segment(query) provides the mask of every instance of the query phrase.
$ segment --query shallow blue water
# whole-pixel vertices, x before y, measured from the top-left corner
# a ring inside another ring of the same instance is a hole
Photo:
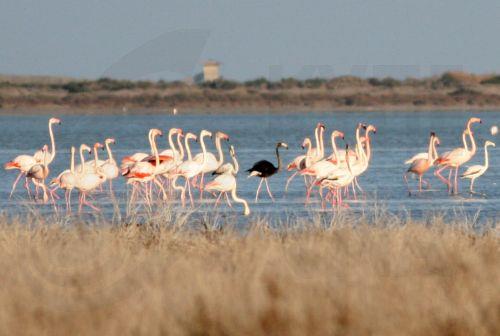
[[[349,201],[351,213],[367,211],[376,207],[385,209],[390,212],[410,214],[414,217],[421,217],[431,212],[478,214],[478,219],[495,221],[500,213],[500,162],[498,148],[490,148],[490,167],[486,174],[477,180],[474,188],[485,196],[467,194],[468,181],[461,181],[460,195],[449,196],[444,186],[430,173],[431,189],[409,198],[401,176],[405,170],[404,160],[416,153],[426,151],[430,131],[436,132],[441,141],[439,153],[461,145],[461,134],[467,119],[471,116],[479,116],[484,124],[473,126],[478,145],[478,152],[468,164],[484,164],[483,144],[485,140],[500,141],[489,133],[490,126],[500,124],[500,112],[370,112],[366,113],[346,112],[319,113],[208,115],[129,115],[125,116],[61,115],[63,125],[54,127],[58,153],[50,168],[52,177],[69,166],[69,149],[71,145],[77,146],[83,142],[91,145],[97,141],[103,142],[105,137],[114,137],[118,143],[112,149],[118,161],[124,156],[139,151],[148,152],[147,130],[152,127],[161,128],[166,134],[171,127],[180,127],[185,131],[198,132],[204,128],[215,131],[220,130],[229,133],[242,169],[238,177],[239,195],[250,201],[253,216],[308,215],[321,209],[317,198],[309,206],[304,207],[304,185],[301,178],[294,180],[286,196],[284,190],[286,178],[290,173],[284,171],[270,179],[270,186],[278,202],[271,203],[263,189],[259,204],[252,202],[259,179],[246,177],[243,171],[259,160],[267,159],[275,163],[274,146],[277,141],[286,141],[290,147],[288,151],[282,151],[285,165],[302,152],[300,145],[305,136],[313,138],[313,130],[317,122],[323,122],[327,127],[325,142],[326,152],[331,152],[329,135],[333,129],[344,131],[347,141],[354,146],[354,128],[359,121],[375,125],[379,131],[372,138],[373,155],[369,170],[360,178],[360,183],[366,192],[366,196],[357,201]],[[21,153],[31,154],[45,143],[49,143],[47,128],[48,115],[30,116],[0,116],[0,160],[3,164]],[[32,207],[48,212],[53,211],[51,207],[37,204],[26,200],[26,192],[19,186],[14,198],[9,200],[10,187],[16,176],[16,172],[0,170],[0,196],[1,208],[4,212],[13,213],[26,211],[26,207]],[[121,179],[114,183],[116,196],[123,212],[126,198],[126,186]],[[105,193],[96,193],[97,202],[107,213],[111,212],[111,201]],[[201,212],[211,211],[213,200],[208,200],[196,209]],[[239,212],[237,204],[235,210],[222,206],[220,211],[230,213]],[[166,137],[159,139],[162,149],[167,147]],[[195,143],[193,151],[198,152],[200,147]],[[214,145],[209,144],[210,151],[215,152]],[[73,200],[77,199],[75,192]]]

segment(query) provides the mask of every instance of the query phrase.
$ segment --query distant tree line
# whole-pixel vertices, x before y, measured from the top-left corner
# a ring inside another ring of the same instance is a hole
[[[320,89],[334,90],[339,88],[360,87],[396,88],[401,86],[426,87],[433,89],[452,87],[463,90],[469,84],[490,85],[500,85],[500,75],[485,76],[481,77],[470,74],[456,72],[447,72],[440,76],[420,79],[412,78],[401,80],[390,77],[382,78],[363,78],[351,76],[343,76],[332,78],[312,78],[303,80],[291,77],[273,81],[263,77],[242,82],[225,79],[195,84],[182,81],[153,81],[141,80],[137,81],[106,78],[101,78],[97,80],[76,80],[53,84],[33,81],[29,82],[15,83],[7,81],[0,81],[0,87],[16,87],[30,89],[64,90],[71,94],[101,91],[114,91],[159,89],[163,90],[195,87],[212,90],[234,90],[238,89],[261,90]]]

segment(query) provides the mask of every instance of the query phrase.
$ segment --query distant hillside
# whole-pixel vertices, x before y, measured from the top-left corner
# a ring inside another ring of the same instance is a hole
[[[265,109],[372,109],[428,109],[443,108],[460,109],[467,108],[500,109],[500,75],[478,75],[459,72],[448,72],[438,76],[418,79],[412,78],[401,80],[390,78],[361,78],[350,76],[344,76],[332,78],[315,78],[303,80],[288,77],[278,81],[272,81],[262,78],[241,82],[223,79],[207,83],[195,84],[178,81],[135,81],[104,78],[93,80],[84,80],[60,77],[0,75],[0,107],[5,109],[36,108],[86,109],[95,108],[127,110],[129,108],[160,108],[183,107],[187,109],[236,109],[240,108]]]

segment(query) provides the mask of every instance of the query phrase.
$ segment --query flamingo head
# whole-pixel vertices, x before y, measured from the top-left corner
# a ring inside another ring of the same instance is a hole
[[[182,134],[182,129],[178,128],[172,128],[169,130],[169,134],[168,132],[169,136],[170,136],[174,134]]]
[[[161,130],[155,128],[151,130],[151,136],[155,137],[156,136],[160,136],[160,138],[163,134]]]
[[[91,148],[87,145],[86,144],[83,144],[80,146],[80,150],[83,151],[81,152],[86,151],[90,154],[92,152]]]
[[[99,150],[99,148],[104,149],[104,147],[101,143],[97,142],[94,144],[94,149],[96,152],[98,148]]]
[[[189,134],[188,132],[185,136],[186,141],[187,140],[191,139],[197,141],[197,136],[194,134],[189,132]]]
[[[340,131],[336,130],[332,132],[332,137],[341,137],[339,138],[344,139],[344,133]]]
[[[230,145],[229,152],[232,157],[236,156],[235,155],[235,153],[234,146],[232,145]]]
[[[311,145],[311,141],[310,139],[306,137],[303,141],[302,145],[301,146],[303,150],[306,146],[307,146]]]
[[[225,133],[219,131],[216,133],[216,137],[217,137],[224,140],[229,141],[229,136]]]
[[[496,147],[495,143],[494,143],[491,141],[487,140],[485,143],[485,147],[488,146]]]
[[[48,146],[46,143],[42,148],[41,150],[44,152],[47,152],[49,147]]]
[[[323,123],[319,122],[316,127],[316,128],[321,129],[324,131],[325,129],[326,131],[326,127]]]
[[[440,144],[440,140],[436,135],[434,138],[434,142],[436,146],[439,146]]]
[[[50,124],[59,124],[59,125],[61,124],[61,120],[57,118],[52,117],[54,118],[50,118],[49,121]]]
[[[288,144],[287,144],[283,142],[278,142],[276,146],[278,149],[278,147],[282,147],[286,149],[288,149]]]
[[[115,144],[116,142],[114,138],[107,138],[105,141],[106,144]]]
[[[206,136],[210,136],[208,137],[212,138],[212,132],[211,132],[207,130],[202,130],[200,133],[200,138],[202,138]]]
[[[367,133],[371,131],[372,132],[375,134],[376,134],[377,130],[375,126],[371,125],[367,125],[369,126],[366,126],[366,131]]]
[[[481,125],[482,121],[481,119],[476,117],[471,117],[473,118],[470,118],[467,124],[468,126],[474,123],[480,123]]]
[[[360,129],[362,128],[366,130],[367,126],[366,124],[362,123],[358,123],[358,124],[357,128]]]

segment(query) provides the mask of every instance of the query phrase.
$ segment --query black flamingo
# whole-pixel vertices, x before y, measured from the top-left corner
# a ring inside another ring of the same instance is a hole
[[[276,153],[278,164],[277,168],[270,162],[266,160],[261,160],[254,164],[252,168],[248,169],[247,172],[250,172],[249,177],[253,176],[257,176],[261,178],[261,180],[257,189],[255,200],[257,202],[262,183],[265,181],[267,190],[269,195],[274,203],[274,198],[270,190],[268,183],[267,178],[279,172],[282,167],[282,163],[279,152],[279,148],[282,147],[288,149],[288,145],[283,142],[278,142],[276,145]]]

